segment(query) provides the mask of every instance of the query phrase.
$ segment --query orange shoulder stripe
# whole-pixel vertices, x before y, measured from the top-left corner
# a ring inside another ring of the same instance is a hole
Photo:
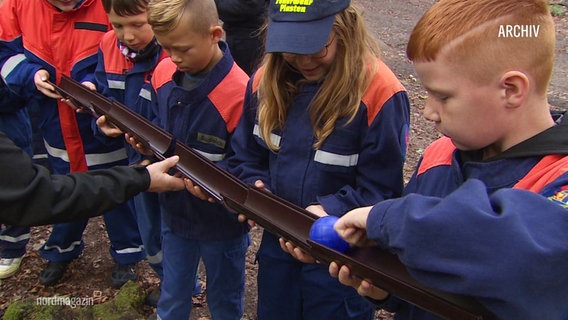
[[[133,63],[127,60],[122,53],[120,53],[117,43],[118,40],[114,32],[115,31],[108,31],[105,35],[101,41],[100,46],[99,46],[104,55],[104,60],[105,72],[115,74],[122,74],[125,70],[129,70],[133,68]]]
[[[417,176],[427,171],[432,168],[439,166],[447,166],[451,165],[453,153],[456,148],[448,137],[442,137],[429,145],[425,150],[423,154],[421,162],[417,172]]]
[[[247,84],[249,79],[248,75],[233,62],[233,67],[221,82],[209,93],[208,97],[223,118],[226,124],[228,132],[233,132],[238,123],[242,113],[245,93]]]
[[[171,80],[173,75],[177,69],[177,66],[171,60],[171,58],[167,57],[162,60],[156,67],[154,73],[152,77],[152,85],[154,90],[158,90],[164,84]]]
[[[377,71],[364,94],[361,101],[366,105],[368,114],[368,124],[370,125],[380,111],[386,101],[390,99],[395,94],[402,91],[406,91],[404,87],[386,64],[381,60],[379,58],[377,62],[378,66]]]
[[[556,179],[560,176],[568,171],[568,156],[564,155],[550,155],[543,157],[539,163],[531,169],[527,175],[520,180],[513,188],[528,190],[537,193],[538,193],[548,184]]]

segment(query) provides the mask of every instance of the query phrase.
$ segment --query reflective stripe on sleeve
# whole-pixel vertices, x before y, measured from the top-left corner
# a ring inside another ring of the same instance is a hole
[[[359,154],[346,155],[342,155],[328,152],[320,150],[317,150],[315,154],[314,161],[325,164],[332,165],[347,167],[352,167],[357,165],[358,161]]]
[[[280,147],[281,140],[281,136],[273,133],[270,134],[270,139],[273,145],[277,146],[275,147]],[[257,124],[256,123],[253,130],[253,134],[257,136],[262,139],[261,135],[260,137],[260,132],[259,128]]]
[[[26,59],[24,54],[17,54],[7,59],[2,68],[0,72],[0,73],[3,79],[7,78],[10,73],[14,70],[19,63]]]

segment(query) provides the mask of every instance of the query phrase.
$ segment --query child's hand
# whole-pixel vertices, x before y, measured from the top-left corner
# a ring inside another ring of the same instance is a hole
[[[322,205],[311,205],[307,207],[306,206],[306,210],[312,213],[313,213],[319,217],[327,216],[328,215]]]
[[[243,222],[247,221],[250,227],[254,227],[256,224],[254,221],[247,218],[246,215],[240,213],[239,215],[238,213],[238,220],[239,222]],[[270,192],[270,190],[266,188],[266,186],[263,181],[259,180],[257,180],[254,185],[257,188],[267,192]]]
[[[261,189],[268,192],[271,192],[266,186],[263,181],[259,180],[255,181],[255,184],[254,184],[256,188]]]
[[[291,255],[296,259],[304,263],[315,263],[316,259],[312,256],[299,247],[294,243],[283,238],[279,238],[279,242],[282,249],[284,251],[290,254]]]
[[[369,282],[361,279],[350,274],[350,269],[344,265],[340,267],[336,262],[331,262],[328,270],[331,276],[335,278],[338,278],[339,282],[347,286],[351,286],[357,290],[358,294],[377,300],[382,300],[386,299],[389,295],[389,293],[375,286]]]
[[[366,233],[366,221],[372,207],[363,207],[352,210],[343,215],[335,224],[334,228],[341,237],[350,244],[362,247],[365,246],[371,246],[376,245],[376,243],[368,239]]]
[[[239,222],[244,222],[246,221],[251,228],[255,226],[256,226],[256,224],[253,220],[247,219],[247,217],[243,214],[239,213],[237,218]]]
[[[52,85],[47,82],[48,81],[50,76],[48,71],[44,69],[40,69],[35,73],[34,78],[34,83],[38,91],[51,98],[58,99],[62,98],[61,96],[55,89]]]
[[[85,81],[81,83],[82,85],[86,87],[90,90],[92,91],[96,91],[96,85],[93,83],[89,81]]]
[[[74,109],[77,113],[83,112],[81,107],[78,107],[71,99],[61,98],[60,100],[64,103],[68,105]]]
[[[117,137],[123,134],[124,134],[122,130],[115,126],[112,122],[108,121],[105,115],[103,115],[97,119],[96,123],[99,128],[106,136],[111,137]]]
[[[153,155],[153,152],[149,149],[145,147],[142,143],[138,142],[134,136],[128,133],[125,133],[125,138],[128,143],[139,153],[145,155],[149,155],[149,156]]]
[[[205,192],[200,186],[196,184],[191,180],[187,178],[184,178],[184,181],[186,188],[191,194],[200,199],[212,203],[216,202],[215,201],[215,199]]]
[[[147,166],[151,164],[153,164],[151,163],[153,162],[148,159],[143,159],[136,164],[143,166]]]

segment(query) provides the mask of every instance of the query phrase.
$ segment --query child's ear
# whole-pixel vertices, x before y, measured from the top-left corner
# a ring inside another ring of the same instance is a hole
[[[221,41],[223,37],[224,32],[221,26],[214,26],[210,28],[210,36],[212,40],[212,41],[217,42]]]
[[[522,72],[518,71],[508,71],[502,75],[500,81],[500,85],[504,92],[504,97],[506,100],[507,107],[511,107],[513,108],[518,107],[522,105],[526,99],[529,93],[530,87],[530,82],[526,74]]]

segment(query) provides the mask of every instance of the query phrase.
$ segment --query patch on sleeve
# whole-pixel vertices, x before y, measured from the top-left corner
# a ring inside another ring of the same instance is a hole
[[[548,197],[548,199],[559,205],[560,205],[565,208],[568,209],[568,186],[563,186],[556,192],[553,195]]]

